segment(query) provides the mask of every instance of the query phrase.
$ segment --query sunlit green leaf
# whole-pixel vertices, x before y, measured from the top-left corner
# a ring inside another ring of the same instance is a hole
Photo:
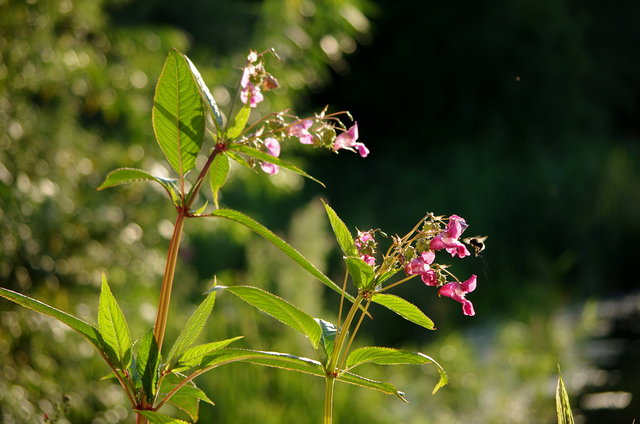
[[[221,134],[224,123],[223,116],[215,100],[197,68],[186,55],[182,54],[182,56],[186,61],[197,85],[202,98],[212,114],[214,123],[219,134]]]
[[[352,257],[357,256],[357,249],[354,242],[353,236],[346,225],[339,217],[336,213],[327,203],[323,202],[329,220],[337,241],[341,249],[346,257]]]
[[[170,365],[182,355],[182,353],[194,343],[204,327],[212,311],[215,301],[216,292],[211,292],[206,297],[186,323],[171,349],[166,361]]]
[[[290,327],[301,332],[306,335],[314,346],[317,347],[321,334],[321,329],[319,324],[309,315],[305,313],[292,304],[277,296],[257,287],[245,286],[214,286],[212,290],[225,290],[232,293],[251,305],[275,318]]]
[[[558,424],[574,424],[574,420],[569,400],[569,397],[561,374],[559,374],[556,392],[556,402],[557,416]],[[558,370],[560,373],[560,369],[558,365]]]
[[[109,288],[105,275],[103,273],[102,278],[102,287],[99,301],[98,318],[98,328],[103,340],[115,356],[114,361],[123,369],[127,369],[131,358],[131,339],[128,326],[124,316]]]
[[[373,268],[369,265],[364,262],[365,261],[358,257],[346,257],[345,260],[349,274],[352,278],[355,284],[358,289],[364,289],[370,287],[373,281],[375,274]]]
[[[136,371],[140,377],[143,389],[148,401],[152,400],[156,393],[158,377],[158,369],[160,362],[160,356],[156,340],[154,336],[153,328],[145,334],[138,344],[137,350],[137,354],[135,358]]]
[[[342,293],[342,289],[320,271],[295,249],[261,224],[249,217],[238,211],[227,209],[219,209],[212,212],[211,215],[221,217],[243,224],[270,242],[320,281],[338,293]],[[346,293],[346,297],[353,302],[354,298]]]
[[[109,173],[102,184],[97,189],[101,190],[119,185],[135,182],[144,181],[151,181],[159,183],[165,190],[176,204],[177,204],[179,198],[176,184],[177,180],[155,176],[143,170],[131,168],[121,168],[113,170]]]
[[[385,307],[399,315],[405,319],[423,327],[427,329],[433,330],[435,329],[433,321],[429,318],[415,305],[400,297],[394,295],[381,293],[379,294],[373,294],[372,301]]]
[[[229,150],[240,152],[256,159],[274,164],[310,179],[325,187],[323,183],[292,164],[270,155],[267,153],[245,145],[237,144],[229,144]]]
[[[200,150],[204,135],[205,114],[198,86],[195,81],[189,64],[182,54],[174,49],[169,52],[157,84],[152,111],[153,128],[158,142],[169,163],[181,178],[194,167],[196,157]]]
[[[104,344],[98,330],[95,326],[65,312],[57,309],[39,301],[11,290],[0,287],[0,295],[8,300],[27,308],[40,313],[54,318],[81,334],[101,352],[106,354]]]
[[[397,389],[393,384],[389,383],[381,382],[369,379],[355,374],[349,373],[345,373],[340,376],[336,379],[339,381],[379,391],[386,394],[390,395],[394,395],[406,403],[405,393]]]
[[[142,415],[147,418],[150,424],[189,424],[185,421],[181,420],[171,417],[167,415],[152,411],[144,410],[135,410],[138,414]]]
[[[352,369],[364,363],[372,363],[380,365],[399,365],[403,364],[412,365],[421,365],[429,363],[435,364],[440,375],[439,383],[433,388],[433,393],[437,392],[439,389],[448,383],[448,377],[441,365],[432,358],[419,352],[411,352],[382,347],[364,347],[355,350],[350,353],[346,365],[348,369]]]
[[[320,343],[320,349],[323,362],[326,364],[326,361],[330,358],[333,353],[334,348],[337,329],[334,324],[324,320],[316,318],[316,322],[320,325],[322,332]]]
[[[215,350],[225,347],[238,340],[243,338],[243,336],[238,336],[230,339],[198,345],[186,349],[179,359],[177,363],[173,368],[175,370],[186,369],[197,365],[201,362],[202,358]]]
[[[227,156],[244,167],[255,173],[257,173],[256,169],[241,155],[233,151],[227,150],[225,153]]]
[[[241,135],[247,123],[250,116],[251,110],[250,103],[248,102],[239,109],[234,118],[231,125],[227,130],[227,138],[231,140]]]
[[[227,155],[221,153],[216,155],[211,165],[209,173],[210,182],[215,208],[219,209],[219,191],[226,181],[229,171],[229,159]]]
[[[168,401],[170,403],[187,413],[194,422],[198,422],[199,412],[199,403],[201,400],[213,405],[214,404],[201,389],[191,385],[185,385],[178,390]]]

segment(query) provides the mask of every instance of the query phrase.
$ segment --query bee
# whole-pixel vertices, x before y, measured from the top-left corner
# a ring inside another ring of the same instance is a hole
[[[475,254],[476,258],[485,248],[485,240],[489,237],[487,236],[473,236],[475,237],[471,237],[463,239],[463,241],[473,247]]]

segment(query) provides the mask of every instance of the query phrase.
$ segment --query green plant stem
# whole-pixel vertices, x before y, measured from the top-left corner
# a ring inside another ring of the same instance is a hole
[[[161,350],[166,328],[170,300],[175,270],[182,233],[186,216],[185,211],[180,209],[174,227],[173,234],[170,242],[162,285],[160,295],[156,321],[154,329],[154,334],[158,347],[158,351],[162,351]]]
[[[394,287],[406,282],[411,279],[416,277],[419,274],[414,274],[409,276],[408,276],[394,283],[380,289],[376,291],[376,293],[380,293],[388,290]]]
[[[365,316],[369,307],[371,303],[371,299],[369,298],[366,304],[363,309],[359,319],[353,331],[345,349],[343,350],[342,355],[342,359],[339,359],[338,364],[338,369],[341,370],[344,368],[347,359],[348,353]]]
[[[325,387],[324,417],[324,424],[332,424],[332,416],[333,396],[335,380],[335,377],[331,375],[327,375],[325,379],[326,384]]]
[[[359,292],[348,313],[343,324],[340,328],[334,347],[333,353],[327,368],[327,373],[332,374],[336,373],[336,368],[339,357],[350,326],[355,316],[364,297],[363,293]]]

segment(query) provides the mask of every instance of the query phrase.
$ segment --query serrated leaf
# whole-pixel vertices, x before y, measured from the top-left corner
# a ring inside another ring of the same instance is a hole
[[[347,369],[352,369],[364,363],[372,363],[380,365],[399,365],[403,364],[410,365],[422,365],[428,363],[433,363],[437,367],[440,377],[438,384],[433,389],[434,394],[442,387],[448,383],[448,377],[442,366],[432,358],[419,352],[411,352],[382,347],[363,347],[352,351],[347,360]]]
[[[173,48],[168,54],[156,87],[152,112],[153,129],[157,140],[168,162],[181,178],[195,166],[195,161],[201,147],[204,135],[205,121],[205,114],[198,86],[193,76],[189,63],[182,54]]]
[[[251,110],[250,103],[248,102],[239,109],[234,118],[231,125],[227,130],[226,136],[229,140],[234,139],[241,135],[247,123],[250,116]]]
[[[267,153],[245,145],[237,144],[230,144],[228,147],[229,150],[239,152],[264,162],[268,162],[286,169],[312,180],[324,187],[327,187],[322,182],[308,174],[299,168],[292,164],[283,160],[270,155]]]
[[[224,124],[223,116],[215,100],[197,68],[186,55],[182,54],[183,57],[186,61],[197,85],[201,96],[212,114],[214,123],[219,134],[221,135]]]
[[[171,349],[166,361],[169,366],[182,355],[184,351],[192,345],[203,329],[212,311],[215,301],[216,292],[211,292],[206,297],[186,323]]]
[[[219,152],[214,159],[209,174],[210,183],[215,207],[217,210],[219,207],[219,191],[226,181],[229,171],[229,159],[227,155]]]
[[[105,343],[110,349],[107,353],[115,356],[112,360],[122,369],[128,368],[131,357],[131,339],[128,326],[122,312],[109,288],[105,275],[103,273],[102,278],[102,287],[99,301],[98,318],[98,327],[101,336]]]
[[[212,212],[211,215],[225,218],[239,223],[244,225],[271,243],[275,246],[324,284],[341,295],[343,290],[313,265],[301,254],[294,248],[288,244],[264,226],[251,218],[238,211],[227,209],[219,209]],[[354,298],[350,294],[345,294],[346,298],[353,302]]]
[[[322,201],[337,241],[341,249],[346,257],[352,257],[357,256],[357,249],[352,235],[345,223],[341,220],[337,214],[328,204]]]
[[[241,155],[235,152],[227,150],[226,152],[225,150],[225,155],[226,155],[230,158],[244,167],[257,174],[257,170]]]
[[[373,268],[358,257],[344,257],[349,275],[351,276],[355,284],[358,289],[363,289],[371,287],[375,274]]]
[[[209,370],[219,366],[235,362],[245,362],[303,373],[309,374],[324,378],[326,375],[321,363],[315,360],[288,354],[276,352],[257,351],[241,349],[222,349],[207,357],[203,364],[203,369]],[[351,384],[383,392],[384,393],[397,396],[404,401],[404,393],[400,391],[392,384],[375,381],[352,373],[347,372],[337,377],[337,380]]]
[[[231,338],[220,341],[208,343],[191,347],[185,350],[185,351],[180,357],[176,365],[173,369],[178,370],[190,368],[199,364],[203,357],[218,349],[223,348],[236,341],[243,338],[242,336]]]
[[[574,424],[574,420],[570,405],[569,398],[564,382],[560,373],[560,368],[558,367],[559,374],[556,392],[556,404],[558,424]]]
[[[194,422],[197,422],[199,417],[199,403],[201,400],[209,403],[213,405],[214,404],[201,389],[193,386],[186,385],[181,388],[167,401],[187,413]]]
[[[139,414],[144,416],[148,420],[150,424],[188,424],[187,422],[182,420],[171,417],[167,415],[152,411],[144,410],[135,410],[135,412]]]
[[[141,169],[129,168],[120,168],[112,171],[108,174],[103,183],[99,186],[97,190],[103,190],[103,189],[134,182],[147,181],[151,181],[159,183],[169,195],[174,202],[174,204],[178,204],[178,189],[176,185],[177,180],[155,176]]]
[[[211,290],[225,290],[230,292],[251,305],[275,318],[284,324],[292,328],[301,332],[309,338],[313,346],[317,348],[321,335],[321,329],[319,324],[310,316],[292,304],[281,298],[267,291],[256,287],[246,286],[216,286]]]
[[[152,401],[156,393],[160,360],[160,355],[155,337],[152,329],[145,334],[138,344],[137,353],[135,360],[136,370],[140,378],[142,388],[148,401]]]
[[[54,318],[66,325],[80,334],[98,349],[98,351],[102,352],[106,355],[104,343],[97,328],[93,325],[74,316],[34,299],[11,290],[0,287],[0,295],[6,299],[34,311]]]
[[[433,321],[424,314],[418,307],[404,299],[395,295],[381,293],[372,295],[372,301],[385,307],[399,315],[405,319],[423,327],[427,329],[433,330],[435,329]]]
[[[324,320],[316,318],[316,322],[320,325],[322,332],[320,343],[320,348],[322,360],[325,365],[333,353],[335,342],[335,338],[337,333],[337,329],[334,324]]]

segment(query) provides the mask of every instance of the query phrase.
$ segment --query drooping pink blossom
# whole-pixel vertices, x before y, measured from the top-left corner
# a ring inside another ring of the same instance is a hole
[[[279,157],[280,153],[280,145],[277,139],[271,137],[264,140],[264,145],[267,149],[267,153],[275,157]],[[260,165],[262,170],[266,173],[271,174],[271,175],[276,174],[279,170],[279,166],[268,162],[262,162]]]
[[[367,157],[370,152],[368,148],[362,143],[356,142],[359,136],[357,122],[351,127],[337,136],[334,142],[333,148],[334,152],[340,149],[345,149],[353,151],[357,151],[361,157]]]
[[[406,275],[420,275],[423,282],[429,286],[436,286],[438,283],[436,274],[434,270],[430,269],[430,266],[433,262],[435,258],[435,254],[432,250],[421,252],[421,255],[406,263],[404,268]]]
[[[365,254],[361,256],[361,258],[367,265],[372,266],[372,267],[376,265],[376,261],[375,257]]]
[[[438,293],[443,296],[449,297],[461,303],[464,315],[471,316],[475,315],[473,304],[465,298],[466,294],[474,291],[477,284],[477,279],[476,275],[472,275],[469,279],[463,282],[451,282],[444,285],[439,289]]]
[[[371,230],[369,231],[358,231],[358,236],[354,239],[354,243],[357,249],[361,259],[366,263],[371,266],[375,266],[377,260],[372,255],[375,251],[376,244]]]
[[[456,215],[449,216],[450,217],[445,230],[433,238],[430,243],[430,248],[433,250],[439,250],[444,249],[453,256],[457,255],[458,257],[462,258],[470,255],[470,253],[465,245],[461,242],[458,239],[462,233],[468,226],[463,218]]]
[[[300,143],[305,144],[313,144],[313,136],[308,130],[313,124],[313,119],[305,119],[293,125],[288,129],[287,134],[290,136],[295,136],[299,138]]]

